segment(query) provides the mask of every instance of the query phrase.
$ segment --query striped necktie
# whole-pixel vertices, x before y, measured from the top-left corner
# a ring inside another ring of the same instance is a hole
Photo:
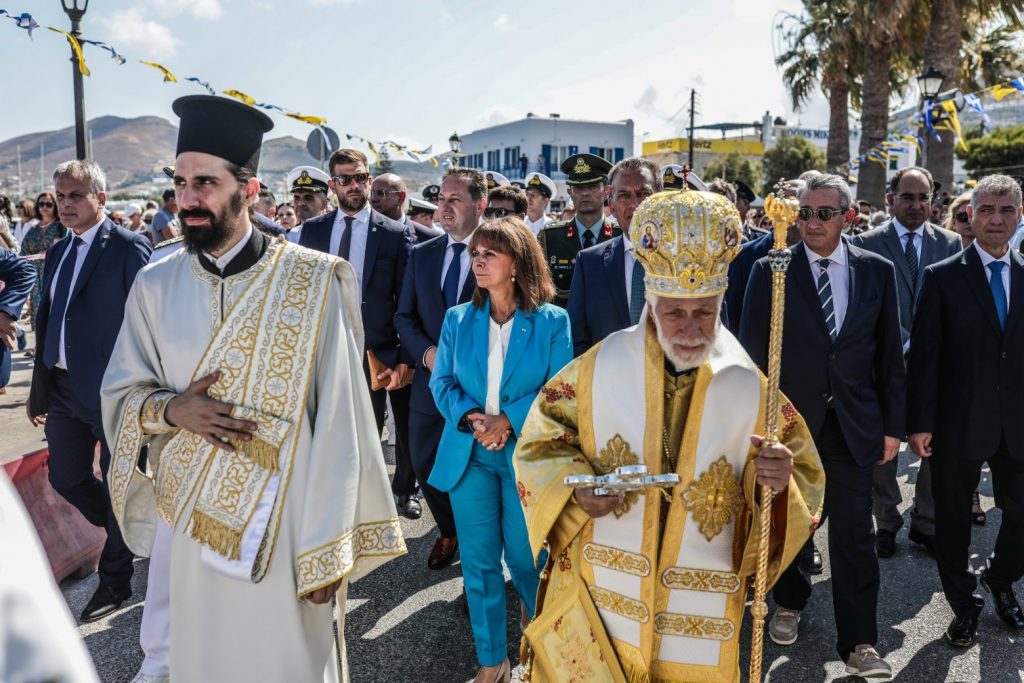
[[[905,256],[910,274],[911,275],[912,286],[916,292],[916,286],[919,270],[919,264],[917,251],[914,244],[916,234],[913,232],[908,232],[905,250]]]
[[[822,258],[817,261],[820,270],[820,274],[817,281],[817,286],[818,294],[824,316],[826,327],[832,341],[835,342],[837,338],[837,331],[833,298],[831,283],[828,274],[828,268],[831,263],[830,259]]]
[[[631,277],[630,308],[630,316],[631,324],[635,325],[639,322],[643,308],[645,304],[645,295],[646,291],[644,279],[644,270],[640,262],[634,259]]]

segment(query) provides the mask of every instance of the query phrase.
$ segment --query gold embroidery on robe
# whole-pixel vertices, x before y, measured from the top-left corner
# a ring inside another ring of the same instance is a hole
[[[725,456],[721,456],[697,479],[692,482],[683,494],[688,509],[697,523],[699,531],[709,541],[722,532],[725,526],[731,522],[743,504],[743,493],[732,466]]]

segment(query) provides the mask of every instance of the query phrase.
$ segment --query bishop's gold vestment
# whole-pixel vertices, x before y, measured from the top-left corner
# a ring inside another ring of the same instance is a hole
[[[615,333],[562,370],[543,388],[524,426],[515,455],[517,482],[535,557],[547,545],[550,553],[538,600],[538,614],[527,631],[533,683],[559,681],[706,682],[739,680],[738,646],[748,582],[754,572],[758,541],[753,526],[759,508],[750,434],[763,434],[766,380],[726,328],[719,331],[710,358],[690,376],[666,373],[663,353],[646,311],[637,327]],[[779,419],[781,441],[794,453],[794,469],[788,487],[775,499],[769,559],[769,585],[793,559],[818,523],[824,491],[824,474],[806,426],[791,404],[784,400]],[[659,491],[627,494],[623,506],[607,516],[593,520],[575,503],[562,479],[570,474],[606,474],[625,464],[645,464],[651,473],[662,473],[677,453],[680,483],[665,496]]]

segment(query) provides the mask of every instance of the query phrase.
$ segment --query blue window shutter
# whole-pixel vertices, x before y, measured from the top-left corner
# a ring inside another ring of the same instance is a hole
[[[550,175],[551,159],[551,144],[542,144],[542,155],[544,159],[544,168],[538,170],[546,175]]]
[[[595,146],[590,146],[589,149],[589,153],[596,156],[601,156],[597,147]]]
[[[614,163],[617,163],[623,160],[624,156],[624,148],[620,147],[616,147],[614,151]]]
[[[573,145],[569,145],[568,148],[569,156],[575,155],[578,154],[578,146]]]

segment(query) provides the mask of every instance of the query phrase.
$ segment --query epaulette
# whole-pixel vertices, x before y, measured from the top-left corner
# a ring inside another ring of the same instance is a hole
[[[562,229],[568,227],[572,223],[574,219],[571,219],[567,221],[554,221],[549,223],[545,225],[541,228],[542,231],[551,230]]]
[[[183,236],[180,235],[175,237],[165,240],[155,245],[153,248],[154,251],[163,247],[168,246],[175,244],[184,240]]]

